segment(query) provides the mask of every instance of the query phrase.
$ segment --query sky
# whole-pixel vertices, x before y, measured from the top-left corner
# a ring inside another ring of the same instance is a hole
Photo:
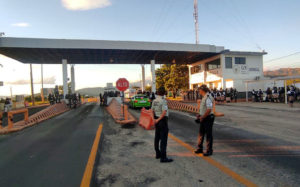
[[[193,0],[67,0],[0,0],[0,32],[5,32],[5,37],[22,37],[45,38],[109,40],[143,41],[189,43],[195,43],[195,37],[193,13]],[[260,51],[265,50],[268,54],[264,56],[264,70],[286,67],[300,67],[300,0],[198,0],[199,8],[199,39],[201,44],[211,44],[224,47],[231,50],[248,51]],[[107,82],[114,82],[120,77],[125,77],[130,81],[140,80],[142,68],[138,65],[75,65],[76,89],[99,86],[105,86]],[[11,87],[14,94],[30,94],[29,77],[29,66],[0,55],[0,77],[0,81],[4,81],[5,86],[0,88],[0,95],[9,95]],[[45,86],[52,87],[56,84],[62,84],[62,65],[44,65],[44,78],[47,84]],[[35,85],[35,92],[39,92],[41,75],[41,65],[33,65],[33,73]],[[146,77],[150,78],[150,66],[146,64]]]

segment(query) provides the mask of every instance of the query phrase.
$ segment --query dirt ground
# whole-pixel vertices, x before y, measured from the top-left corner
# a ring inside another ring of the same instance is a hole
[[[100,149],[100,158],[96,173],[97,179],[97,186],[222,186],[224,183],[227,186],[241,186],[230,177],[221,172],[216,168],[212,166],[201,158],[195,156],[188,150],[176,142],[169,138],[168,147],[168,155],[174,159],[174,163],[160,163],[159,160],[155,159],[155,153],[153,147],[154,131],[147,131],[138,126],[130,126],[123,129],[119,124],[115,124],[108,115],[108,124],[104,124],[103,133],[103,140]]]

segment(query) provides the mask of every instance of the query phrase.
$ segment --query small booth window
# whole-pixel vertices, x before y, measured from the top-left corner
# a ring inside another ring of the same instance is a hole
[[[226,69],[232,69],[232,57],[225,57],[225,65]]]
[[[235,64],[246,64],[246,58],[244,57],[235,57]]]

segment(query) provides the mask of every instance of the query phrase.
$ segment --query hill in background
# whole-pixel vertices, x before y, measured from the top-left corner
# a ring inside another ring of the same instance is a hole
[[[104,88],[102,87],[94,87],[92,88],[84,88],[77,90],[76,91],[76,92],[81,94],[82,95],[94,96],[98,96],[100,93],[104,93]]]
[[[265,77],[276,77],[291,76],[300,76],[300,68],[279,68],[281,69],[270,71],[265,71],[264,74]]]

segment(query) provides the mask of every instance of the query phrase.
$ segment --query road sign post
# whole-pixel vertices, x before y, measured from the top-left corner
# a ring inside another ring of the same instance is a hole
[[[125,119],[125,111],[124,98],[125,96],[124,91],[126,91],[129,87],[129,83],[127,79],[125,78],[121,78],[117,80],[116,84],[116,88],[120,91],[122,92],[123,98],[122,97],[123,105],[123,116]]]

